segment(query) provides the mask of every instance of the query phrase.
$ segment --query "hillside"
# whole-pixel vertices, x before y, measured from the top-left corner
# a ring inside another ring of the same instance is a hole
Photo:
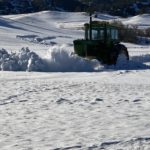
[[[137,0],[104,0],[106,1],[100,0],[92,0],[92,3],[91,2],[93,9],[102,12],[106,12],[110,14],[120,16],[125,16],[123,17],[138,15],[136,14],[149,13],[150,11],[150,0],[139,0],[141,1]],[[81,1],[87,4],[88,4],[89,1],[91,1],[91,0],[79,0]]]
[[[123,17],[131,16],[144,13],[149,13],[150,11],[150,0],[142,0],[138,1],[134,0],[120,0],[122,1],[114,0],[104,0],[106,1],[98,0],[52,0],[24,0],[20,1],[16,0],[0,0],[0,14],[12,14],[27,13],[40,11],[45,10],[56,10],[75,11],[88,11],[89,7],[89,1],[91,1],[92,7],[93,10],[96,11],[103,12],[107,12],[107,13],[119,16],[125,16]],[[111,2],[111,6],[110,4]]]

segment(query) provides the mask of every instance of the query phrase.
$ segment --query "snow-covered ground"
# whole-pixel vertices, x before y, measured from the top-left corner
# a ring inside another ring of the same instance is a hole
[[[6,70],[0,72],[0,82],[1,86],[0,91],[0,150],[93,150],[150,150],[150,80],[150,45],[137,45],[128,43],[124,43],[128,48],[130,56],[130,61],[125,64],[121,64],[122,62],[116,66],[101,66],[96,60],[88,61],[72,54],[73,48],[72,41],[77,38],[82,38],[84,34],[81,29],[83,24],[90,19],[83,13],[76,13],[54,12],[45,11],[33,14],[2,16],[0,18],[0,70]],[[148,24],[149,17],[141,16],[143,25]],[[112,19],[112,16],[102,15],[104,20]],[[134,21],[130,17],[128,20]],[[138,24],[142,22],[134,22]],[[35,71],[43,71],[41,72],[33,72]]]

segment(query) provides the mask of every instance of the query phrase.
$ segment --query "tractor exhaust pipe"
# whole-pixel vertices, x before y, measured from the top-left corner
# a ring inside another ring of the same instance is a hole
[[[89,37],[91,41],[92,39],[92,16],[91,3],[89,3],[89,10],[90,8],[89,12],[90,10],[89,14],[90,16],[89,29]]]
[[[92,40],[92,13],[90,11],[90,19],[89,28],[89,32],[90,40]]]

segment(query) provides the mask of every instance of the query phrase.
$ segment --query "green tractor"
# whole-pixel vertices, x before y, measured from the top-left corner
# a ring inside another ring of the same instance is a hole
[[[103,64],[111,65],[115,65],[116,64],[119,57],[119,56],[123,56],[124,60],[129,60],[129,56],[127,48],[122,44],[121,45],[119,40],[118,33],[119,32],[117,28],[117,27],[114,26],[107,22],[92,21],[92,19],[90,16],[90,23],[86,23],[84,26],[85,28],[85,38],[83,39],[78,39],[73,41],[74,45],[74,50],[77,55],[82,57],[92,59],[96,59],[102,63]]]

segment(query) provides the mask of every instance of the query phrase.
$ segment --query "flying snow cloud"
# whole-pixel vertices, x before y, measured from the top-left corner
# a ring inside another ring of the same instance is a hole
[[[69,51],[67,51],[65,45],[61,45],[63,46],[55,46],[51,47],[48,51],[47,56],[45,59],[46,63],[47,62],[49,70],[51,71],[55,71],[70,72],[83,72],[96,71],[99,64],[99,62],[95,60],[90,60],[84,59],[76,55]]]
[[[29,48],[23,48],[17,53],[8,53],[8,51],[4,49],[0,49],[0,70],[5,71],[29,71],[56,72],[86,72],[95,71],[98,69],[96,68],[99,64],[98,61],[94,60],[86,60],[77,56],[66,50],[65,46],[64,45],[62,46],[53,46],[49,49],[45,58],[42,58],[34,52],[30,51]]]

